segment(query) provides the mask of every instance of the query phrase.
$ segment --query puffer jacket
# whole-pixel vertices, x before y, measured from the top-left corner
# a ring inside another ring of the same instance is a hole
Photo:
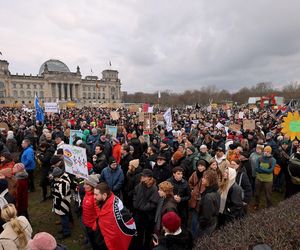
[[[24,165],[26,170],[34,170],[36,165],[35,164],[35,160],[34,151],[32,146],[30,146],[25,149],[24,149],[21,157],[21,161]]]
[[[120,166],[116,166],[118,167],[114,170],[112,169],[108,166],[109,167],[104,168],[101,174],[100,180],[106,182],[113,192],[114,194],[118,196],[119,195],[123,185],[124,181],[124,175],[122,170]]]
[[[86,192],[82,202],[82,221],[84,225],[90,228],[94,228],[96,223],[97,217],[96,211],[97,207],[96,202],[94,198],[94,193],[90,191],[91,192]]]

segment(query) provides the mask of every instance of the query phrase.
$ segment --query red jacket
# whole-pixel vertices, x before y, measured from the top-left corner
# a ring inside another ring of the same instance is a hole
[[[82,220],[84,225],[90,228],[95,228],[97,218],[97,214],[96,212],[97,206],[94,197],[94,193],[92,192],[86,192],[84,198],[82,202]]]
[[[136,228],[135,223],[132,217],[123,205],[122,201],[112,193],[107,199],[102,207],[98,211],[99,221],[98,219],[98,224],[105,241],[106,245],[109,250],[128,250],[132,237],[132,236],[136,234]]]
[[[114,145],[112,151],[112,155],[118,164],[120,163],[121,159],[121,146],[118,142],[118,144]]]
[[[22,179],[17,179],[17,183],[16,200],[16,208],[18,212],[18,214],[21,214],[28,209],[28,179],[26,178]]]

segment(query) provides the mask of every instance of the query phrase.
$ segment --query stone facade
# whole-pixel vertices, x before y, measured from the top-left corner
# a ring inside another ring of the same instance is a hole
[[[96,76],[87,76],[83,79],[78,65],[76,72],[71,72],[67,66],[61,61],[51,59],[42,64],[38,75],[25,75],[11,74],[9,70],[9,63],[4,60],[0,60],[0,104],[33,104],[35,94],[37,94],[41,102],[64,102],[71,101],[86,105],[98,103],[100,104],[107,103],[120,103],[122,98],[121,87],[121,82],[118,76],[118,71],[109,69],[103,71],[101,80]]]

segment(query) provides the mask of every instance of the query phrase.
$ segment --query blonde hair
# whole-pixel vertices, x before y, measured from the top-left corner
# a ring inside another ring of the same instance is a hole
[[[174,196],[173,192],[173,188],[174,188],[171,182],[167,181],[164,181],[162,182],[158,185],[159,189],[166,193],[166,196],[167,198],[172,197]]]
[[[17,217],[17,211],[14,205],[15,204],[6,204],[1,210],[1,216],[6,222],[10,222],[10,224],[14,232],[17,234],[19,245],[18,247],[23,248],[27,246],[28,242],[25,232],[25,229],[21,226],[20,222]]]

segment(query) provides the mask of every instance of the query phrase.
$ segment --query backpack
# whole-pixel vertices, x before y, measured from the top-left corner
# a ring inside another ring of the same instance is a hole
[[[6,205],[8,204],[7,200],[3,197],[8,193],[8,189],[5,189],[0,195],[0,207],[1,209]]]

